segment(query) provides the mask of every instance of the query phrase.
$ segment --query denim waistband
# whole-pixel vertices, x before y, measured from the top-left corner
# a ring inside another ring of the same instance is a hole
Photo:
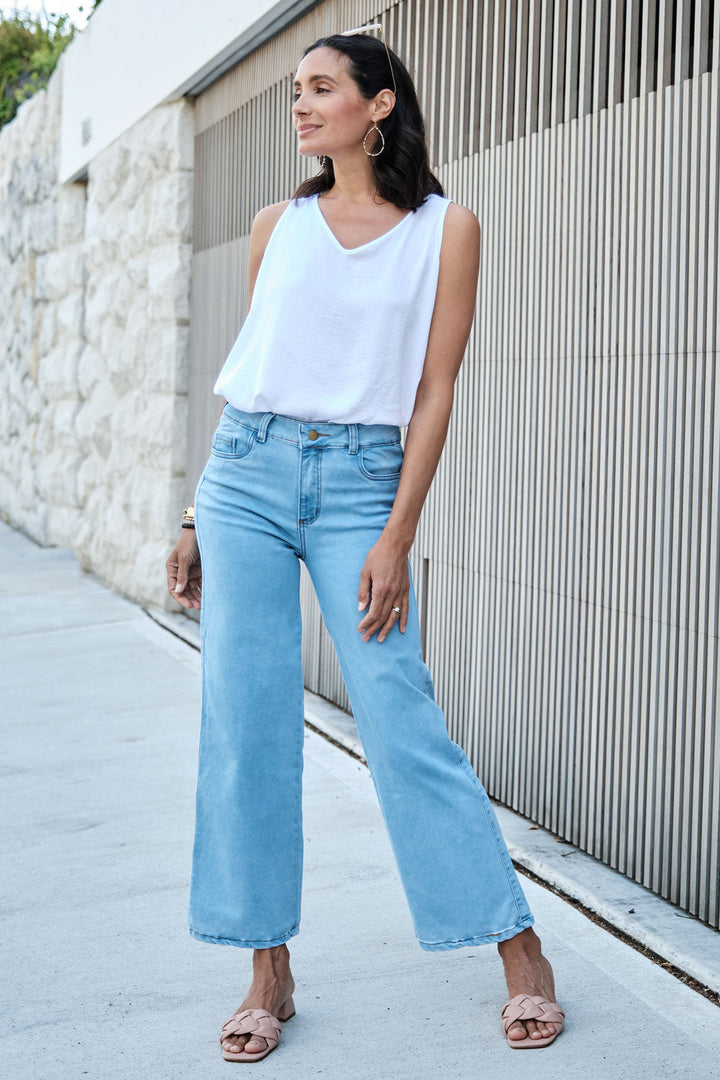
[[[263,443],[268,437],[292,442],[304,448],[324,448],[328,446],[338,449],[346,449],[351,453],[357,453],[358,447],[388,443],[394,443],[400,441],[400,428],[393,425],[379,424],[375,425],[302,420],[270,412],[244,412],[227,403],[222,414],[234,422],[257,431],[257,442]]]

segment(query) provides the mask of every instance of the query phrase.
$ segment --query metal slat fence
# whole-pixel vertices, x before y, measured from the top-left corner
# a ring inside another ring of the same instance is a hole
[[[312,164],[298,158],[289,120],[291,76],[302,48],[320,35],[379,18],[416,77],[426,112],[433,159],[450,196],[474,208],[482,224],[482,265],[475,327],[460,377],[449,439],[412,554],[426,653],[452,736],[462,743],[492,795],[717,927],[720,923],[720,746],[718,697],[720,549],[720,325],[718,167],[720,148],[720,4],[704,0],[597,0],[402,0],[380,11],[366,0],[327,0],[220,79],[197,99],[191,442],[199,472],[218,409],[209,388],[238,330],[246,304],[245,264],[250,223],[260,205],[287,197]],[[304,660],[308,687],[347,708],[340,672],[307,579],[303,580]]]

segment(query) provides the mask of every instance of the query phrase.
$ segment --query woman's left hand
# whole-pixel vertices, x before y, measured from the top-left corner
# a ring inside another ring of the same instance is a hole
[[[396,544],[383,534],[369,552],[361,572],[358,596],[359,601],[358,610],[367,612],[358,626],[358,632],[362,633],[363,641],[368,642],[377,632],[379,644],[383,642],[394,626],[399,623],[400,632],[405,633],[408,617],[410,583],[406,548]]]

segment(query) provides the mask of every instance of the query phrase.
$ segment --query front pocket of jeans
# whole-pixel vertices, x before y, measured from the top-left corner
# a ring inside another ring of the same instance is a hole
[[[236,432],[228,429],[224,424],[215,432],[212,442],[212,453],[219,457],[231,459],[241,459],[249,454],[255,442],[255,431],[241,426]]]
[[[403,450],[400,442],[393,442],[362,447],[359,456],[359,467],[362,474],[370,480],[397,480],[400,476],[403,459]]]

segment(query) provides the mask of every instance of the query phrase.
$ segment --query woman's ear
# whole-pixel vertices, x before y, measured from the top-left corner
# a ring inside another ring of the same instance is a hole
[[[372,118],[373,122],[386,118],[392,111],[395,105],[396,98],[394,93],[388,89],[381,90],[374,100],[374,106]]]

